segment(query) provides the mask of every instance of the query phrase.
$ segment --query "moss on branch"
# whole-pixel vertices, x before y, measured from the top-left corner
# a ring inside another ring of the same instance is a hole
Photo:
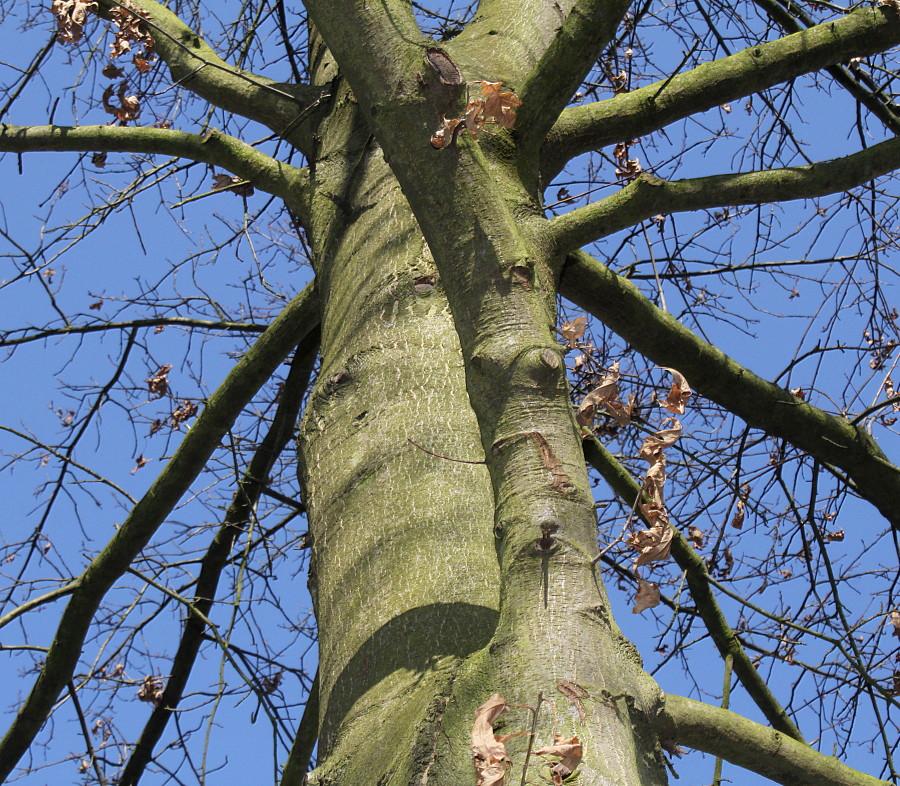
[[[118,126],[16,126],[0,124],[0,152],[22,153],[48,151],[144,153],[169,155],[221,167],[249,181],[256,187],[283,199],[302,220],[306,214],[306,188],[308,177],[306,170],[294,167],[269,156],[235,138],[214,129],[202,135],[168,129]]]
[[[711,754],[787,786],[887,786],[887,782],[848,767],[835,758],[827,756],[774,730],[756,723],[732,712],[679,696],[667,695],[665,699],[664,708],[655,721],[656,730],[664,741],[676,742]]]

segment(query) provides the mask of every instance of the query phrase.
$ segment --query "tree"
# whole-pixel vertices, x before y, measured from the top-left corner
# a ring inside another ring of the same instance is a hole
[[[107,154],[136,153],[134,179],[105,195],[84,221],[67,224],[53,244],[87,236],[160,179],[192,176],[191,163],[148,164],[150,155],[218,168],[213,190],[234,192],[244,204],[244,219],[232,229],[257,269],[243,288],[255,299],[249,319],[237,319],[211,297],[166,300],[159,285],[141,282],[125,321],[58,309],[59,322],[4,332],[3,346],[18,350],[38,340],[121,331],[123,347],[112,380],[60,418],[71,433],[57,447],[20,431],[32,452],[61,468],[38,527],[15,543],[2,625],[27,625],[37,609],[60,602],[56,631],[35,662],[36,674],[0,746],[2,778],[18,772],[63,698],[83,727],[85,777],[134,785],[149,767],[167,769],[158,744],[177,722],[198,651],[219,651],[286,735],[275,703],[286,653],[256,656],[231,640],[237,616],[255,614],[242,592],[251,575],[268,591],[277,536],[300,511],[306,518],[320,667],[284,761],[283,784],[301,783],[317,741],[316,784],[664,783],[666,757],[694,747],[783,783],[875,783],[806,743],[797,719],[812,696],[840,749],[875,740],[885,775],[895,781],[897,678],[890,647],[900,628],[895,591],[900,472],[875,443],[874,430],[890,440],[899,398],[890,377],[898,314],[890,307],[891,175],[900,165],[890,48],[900,43],[899,13],[892,2],[850,11],[759,0],[738,10],[715,3],[662,10],[594,0],[482,0],[475,9],[427,8],[405,1],[306,0],[307,20],[282,3],[244,3],[216,52],[201,31],[217,24],[192,5],[149,0],[55,0],[56,38],[11,78],[4,113],[39,82],[61,42],[92,75],[75,95],[113,117],[112,123],[57,125],[53,100],[48,125],[1,126],[0,150],[25,158],[38,151],[80,152],[83,172],[104,168]],[[68,479],[89,472],[74,448],[116,392],[166,400],[172,364],[160,363],[144,383],[125,381],[131,352],[153,358],[147,335],[169,326],[256,338],[215,392],[149,424],[151,435],[191,425],[146,493],[132,501],[109,541],[46,591],[33,581],[51,512]],[[755,375],[701,336],[736,319],[698,279],[714,273],[740,293],[742,269],[761,277],[769,266],[801,294],[790,265],[758,259],[792,235],[765,206],[802,199],[818,219],[857,209],[866,217],[860,243],[873,278],[863,282],[835,237],[805,221],[835,249],[826,262],[847,273],[824,339],[802,349],[827,366],[829,352],[847,352],[843,390],[804,370],[794,390]],[[636,585],[639,608],[668,602],[677,621],[669,646],[686,653],[691,627],[700,625],[769,726],[701,701],[664,694],[614,620],[604,576]],[[110,657],[98,638],[119,636],[110,597],[124,580],[156,600],[137,629],[164,613],[184,616],[172,662],[142,679],[139,696],[153,706],[136,739],[94,742],[89,718],[134,696],[117,660],[153,664],[162,646],[132,630]],[[848,98],[861,142],[838,157],[809,159],[795,135],[802,81]],[[287,219],[268,230],[275,252],[308,250],[316,279],[261,327],[292,281],[269,282],[249,228],[253,188],[283,203]],[[205,471],[234,486],[216,529],[184,527],[207,540],[197,556],[174,554],[165,532],[179,503]],[[835,516],[861,507],[878,510],[843,528],[872,560],[864,581],[876,604],[857,608],[846,596],[863,569],[829,558],[829,545],[845,537]],[[14,282],[39,283],[56,304],[46,253],[26,252],[7,227]],[[296,453],[302,504],[275,466],[292,433],[318,355],[316,383],[305,404]],[[756,129],[731,160],[724,119],[743,100]],[[741,209],[757,234],[745,264],[739,242],[709,243]],[[797,569],[810,580],[791,603],[757,604],[754,594],[792,579]],[[777,531],[739,547],[729,541],[748,511]],[[794,705],[785,708],[765,676],[794,665]],[[851,305],[863,313],[866,341],[858,347],[838,330]],[[592,340],[583,319],[558,320],[560,294],[598,319]],[[622,502],[598,509],[585,459],[597,474]],[[135,53],[127,75],[93,46],[108,28],[114,56]],[[231,565],[236,571],[231,621],[216,588]],[[266,495],[291,510],[288,520],[262,527]],[[699,434],[690,448],[677,445],[685,405]],[[723,520],[703,557],[700,515]],[[258,396],[293,352],[279,395]],[[797,645],[824,645],[829,657],[803,664]],[[834,706],[834,690],[846,690],[854,719]],[[693,145],[707,145],[712,174],[693,158]],[[719,606],[735,596],[743,604],[736,622]],[[878,720],[874,735],[854,725],[863,713]],[[648,258],[620,259],[643,238]],[[34,658],[33,635],[11,652]],[[684,304],[678,319],[667,309],[666,293]],[[596,152],[613,145],[604,176]],[[617,389],[631,373],[634,401]],[[180,766],[208,770],[187,752]],[[746,575],[731,576],[736,551]],[[246,409],[265,400],[262,420]],[[662,577],[670,556],[681,570]],[[696,269],[691,255],[718,263]],[[711,109],[720,121],[692,120]]]

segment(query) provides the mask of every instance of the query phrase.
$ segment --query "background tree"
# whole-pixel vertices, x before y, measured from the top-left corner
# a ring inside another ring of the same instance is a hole
[[[2,779],[59,777],[128,784],[240,778],[214,731],[226,725],[226,744],[252,739],[231,724],[267,717],[273,782],[301,783],[318,743],[311,784],[665,783],[667,758],[695,748],[736,764],[783,783],[874,783],[830,754],[896,782],[899,472],[875,441],[896,442],[896,290],[893,173],[900,165],[891,47],[900,42],[899,14],[891,3],[853,10],[823,3],[675,4],[530,0],[418,5],[405,1],[216,4],[56,0],[51,9],[28,3],[1,5],[16,57],[6,65],[0,143],[9,184],[36,178],[37,151],[65,152],[34,225],[10,199],[4,221],[7,381],[66,359],[66,383],[50,410],[60,430],[3,425],[11,471],[44,477],[32,516],[4,529],[3,653],[22,680],[0,754]],[[632,606],[643,613],[634,629],[650,673],[614,621]],[[301,612],[306,553],[316,625]],[[725,354],[753,356],[759,376]],[[89,207],[74,214],[75,184]]]

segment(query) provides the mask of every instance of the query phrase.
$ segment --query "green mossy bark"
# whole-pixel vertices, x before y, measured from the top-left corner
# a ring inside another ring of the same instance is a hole
[[[313,538],[313,590],[320,629],[321,763],[310,779],[315,784],[464,784],[476,781],[469,748],[475,709],[497,691],[513,704],[533,704],[540,690],[556,707],[541,713],[536,743],[550,744],[553,731],[579,737],[586,747],[578,781],[584,785],[665,783],[659,747],[650,724],[661,694],[614,623],[592,559],[598,549],[592,499],[555,332],[555,258],[541,235],[536,166],[525,183],[509,136],[461,140],[449,150],[434,150],[428,142],[434,118],[426,88],[411,75],[400,77],[411,88],[390,105],[337,84],[332,116],[320,126],[321,146],[312,175],[312,236],[323,303],[323,368],[301,432],[302,473]],[[565,679],[586,688],[591,706],[584,722],[556,686]],[[527,739],[509,742],[513,778],[520,779]],[[523,711],[505,716],[508,731],[530,727],[530,716]],[[448,458],[485,460],[487,468],[428,455],[408,440]],[[436,286],[418,295],[414,283],[435,275]],[[536,779],[541,760],[534,759],[529,777]]]

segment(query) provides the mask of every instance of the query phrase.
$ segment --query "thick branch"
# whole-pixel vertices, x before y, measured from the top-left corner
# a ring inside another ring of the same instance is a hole
[[[640,137],[680,119],[754,93],[801,75],[854,57],[877,53],[900,43],[900,25],[893,7],[885,5],[857,10],[847,16],[771,42],[752,47],[734,55],[702,65],[690,71],[608,100],[565,110],[551,130],[543,148],[543,171],[548,183],[573,156],[607,145]]]
[[[307,176],[306,170],[297,168],[269,156],[241,141],[214,129],[202,135],[157,128],[107,126],[83,126],[79,127],[43,126],[24,127],[1,124],[0,129],[0,152],[74,151],[85,152],[127,152],[170,155],[219,166],[243,178],[259,188],[283,199],[301,219],[307,214],[305,204]]]
[[[222,438],[247,404],[289,353],[318,323],[318,300],[312,283],[290,303],[240,360],[214,394],[162,472],[104,549],[85,569],[60,620],[54,639],[37,680],[0,745],[0,783],[6,780],[49,716],[59,694],[74,673],[93,617],[105,594],[116,580],[123,575],[199,474]]]
[[[889,461],[866,431],[841,417],[830,415],[792,395],[788,391],[762,379],[695,335],[671,316],[654,306],[634,286],[585,253],[579,251],[569,255],[563,271],[560,293],[597,317],[654,363],[680,370],[698,392],[742,418],[751,426],[788,441],[823,462],[842,468],[854,482],[859,493],[876,507],[895,528],[900,529],[900,516],[896,503],[900,496],[900,470]]]
[[[751,205],[819,197],[848,190],[900,168],[900,138],[893,138],[861,151],[839,158],[805,166],[669,181],[645,173],[611,196],[553,219],[549,223],[549,232],[560,253],[568,252],[645,220],[654,215],[730,206]]]
[[[748,694],[774,728],[800,742],[805,742],[802,734],[769,688],[764,678],[755,667],[743,647],[735,632],[728,623],[709,585],[709,576],[704,562],[679,531],[672,526],[671,556],[685,573],[690,592],[699,614],[723,658],[732,656],[734,670]],[[628,505],[632,507],[640,496],[649,502],[642,493],[641,487],[607,449],[595,437],[584,441],[583,446],[586,459],[600,474],[613,490]],[[643,519],[639,505],[635,512]]]
[[[518,134],[525,148],[538,147],[557,118],[594,65],[602,49],[614,36],[617,26],[630,4],[630,0],[577,0],[558,29],[552,41],[518,92],[523,103],[518,112],[517,122]]]
[[[889,96],[882,93],[872,78],[861,70],[853,71],[843,65],[834,65],[826,69],[836,82],[848,91],[850,95],[882,121],[887,128],[895,134],[900,133],[900,109]],[[815,26],[815,22],[797,4],[789,2],[786,7],[773,0],[754,0],[754,3],[766,13],[768,17],[788,33],[795,33]]]
[[[157,52],[168,66],[174,81],[195,94],[226,111],[259,121],[290,141],[307,156],[312,152],[315,123],[307,121],[317,118],[316,112],[324,96],[321,90],[310,86],[282,83],[233,67],[220,58],[206,42],[163,5],[152,0],[132,0],[133,4],[147,13],[146,23],[154,40]],[[115,0],[98,0],[103,15],[113,8],[124,7]]]
[[[835,758],[827,756],[774,730],[763,726],[732,712],[679,696],[666,695],[663,709],[654,724],[659,735],[665,741],[677,742],[714,755],[787,786],[888,786],[886,782],[847,767]]]

